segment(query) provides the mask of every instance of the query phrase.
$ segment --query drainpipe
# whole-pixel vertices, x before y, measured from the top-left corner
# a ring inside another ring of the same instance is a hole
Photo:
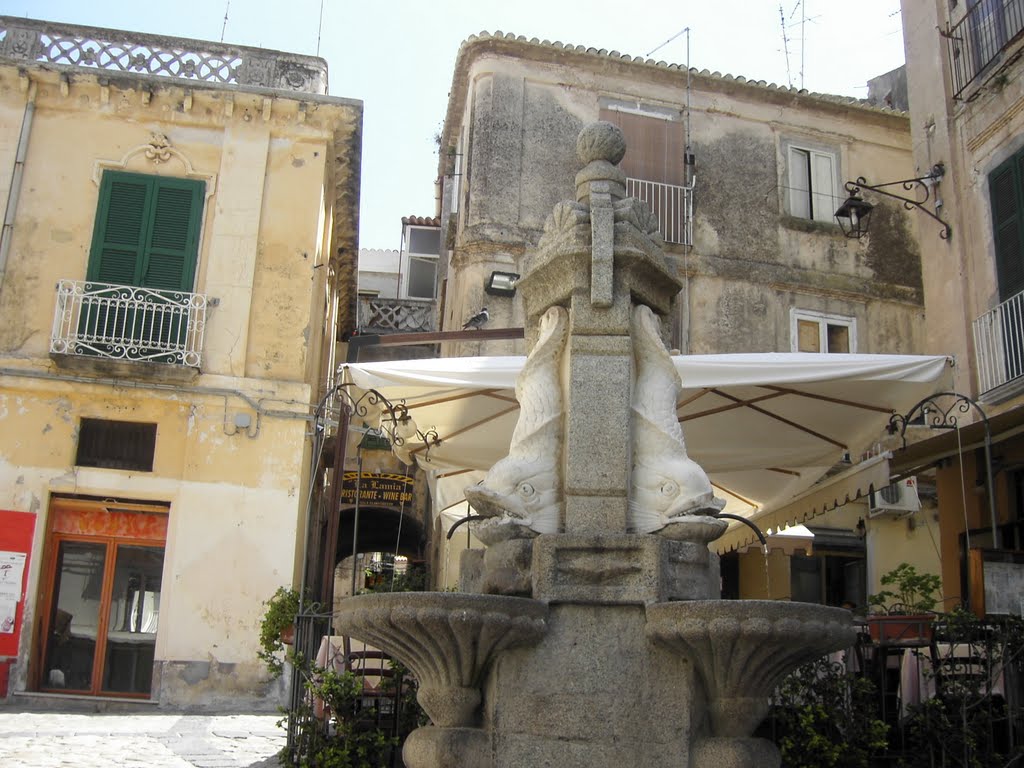
[[[6,269],[7,260],[13,234],[13,227],[18,205],[25,161],[29,141],[29,137],[35,109],[36,89],[36,83],[30,81],[28,87],[28,94],[17,146],[15,162],[9,189],[6,209],[2,229],[0,233],[0,294],[2,292]]]

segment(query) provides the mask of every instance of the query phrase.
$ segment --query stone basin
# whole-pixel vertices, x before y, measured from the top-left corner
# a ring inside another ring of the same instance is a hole
[[[463,727],[476,725],[481,698],[480,687],[485,672],[497,653],[506,649],[538,642],[547,630],[548,606],[544,603],[527,598],[444,592],[403,592],[355,596],[341,601],[335,614],[338,631],[369,643],[397,659],[414,673],[419,683],[418,701],[435,725],[443,727]]]
[[[767,713],[770,694],[782,679],[795,668],[828,653],[850,647],[856,638],[850,612],[843,609],[804,603],[756,600],[699,600],[652,604],[646,608],[646,634],[652,641],[688,657],[704,685],[707,696],[713,736],[745,737],[751,734]]]

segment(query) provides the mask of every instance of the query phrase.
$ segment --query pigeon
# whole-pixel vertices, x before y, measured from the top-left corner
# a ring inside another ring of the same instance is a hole
[[[479,312],[474,315],[463,325],[463,329],[478,329],[488,322],[489,318],[489,314],[487,308],[483,307]]]

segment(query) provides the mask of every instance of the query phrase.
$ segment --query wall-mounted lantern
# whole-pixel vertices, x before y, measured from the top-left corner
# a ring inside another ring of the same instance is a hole
[[[860,196],[861,190],[866,189],[899,200],[907,210],[918,209],[939,222],[943,228],[939,235],[943,239],[948,239],[952,232],[951,226],[940,218],[937,212],[942,206],[941,198],[936,195],[936,213],[923,206],[929,200],[931,191],[945,175],[944,163],[936,163],[928,174],[916,178],[872,185],[867,183],[865,177],[860,177],[854,182],[847,181],[844,187],[850,195],[834,214],[839,225],[846,237],[859,239],[867,234],[873,205]],[[915,193],[915,198],[906,197],[883,188],[901,185],[904,191]]]

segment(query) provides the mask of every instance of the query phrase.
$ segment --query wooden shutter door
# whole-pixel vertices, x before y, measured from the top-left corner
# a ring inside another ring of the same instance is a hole
[[[156,290],[158,295],[151,298],[152,308],[145,313],[140,337],[149,341],[154,349],[183,344],[187,333],[187,315],[182,309],[181,292],[191,292],[193,287],[204,186],[201,182],[169,178],[155,178],[153,202],[143,255],[141,286]],[[166,293],[167,304],[161,307],[161,297]]]
[[[835,177],[833,159],[829,154],[811,151],[810,155],[811,161],[811,171],[812,211],[814,220],[830,222],[834,219],[834,212],[838,206],[835,199]]]
[[[806,150],[790,147],[788,153],[788,174],[790,207],[789,212],[792,216],[807,219],[811,219],[811,200],[810,193],[811,185],[810,156]]]
[[[140,263],[145,241],[147,212],[150,207],[151,186],[145,178],[117,173],[105,172],[102,179],[87,280],[122,285],[136,285],[140,275]]]
[[[204,185],[200,182],[178,179],[160,178],[155,180],[154,202],[145,246],[140,285],[156,289],[179,291],[191,291],[193,287],[199,234]]]
[[[1006,301],[1024,290],[1024,250],[1022,246],[1021,164],[1024,159],[1024,152],[1006,161],[989,175],[989,183],[997,277],[1000,301]],[[1024,332],[1019,313],[1012,311],[1002,311],[1000,315],[1000,332],[1002,344],[1003,377],[1007,380],[1016,378],[1024,373]]]
[[[623,131],[627,146],[626,155],[619,166],[628,177],[642,180],[675,185],[683,185],[685,179],[683,126],[681,122],[658,117],[632,114],[610,109],[601,109],[600,118],[616,125]]]
[[[1021,235],[1020,174],[1019,164],[1024,160],[1023,154],[1006,161],[989,176],[990,201],[992,214],[997,275],[1000,300],[1004,301],[1024,290],[1024,252]]]

